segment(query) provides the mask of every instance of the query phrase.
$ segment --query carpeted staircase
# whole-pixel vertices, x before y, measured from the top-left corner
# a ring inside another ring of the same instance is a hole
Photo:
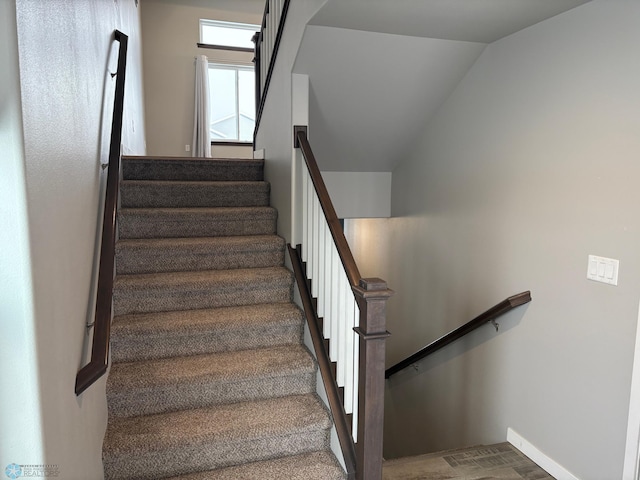
[[[263,181],[263,161],[129,157],[124,159],[116,263],[117,272],[114,289],[114,318],[111,331],[111,368],[107,383],[109,422],[103,446],[105,479],[283,479],[326,480],[347,478],[329,448],[330,415],[316,394],[316,362],[302,343],[303,315],[292,301],[293,276],[284,266],[284,240],[276,235],[277,212],[269,206],[269,185]]]

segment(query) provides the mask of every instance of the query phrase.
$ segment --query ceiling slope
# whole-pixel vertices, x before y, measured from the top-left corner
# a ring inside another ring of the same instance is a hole
[[[486,44],[411,37],[316,26],[308,26],[293,71],[308,74],[310,79],[310,135],[322,170],[337,171],[361,171],[378,172],[391,171],[425,123],[442,101],[447,98],[484,49]]]
[[[404,157],[439,106],[447,99],[488,44],[522,29],[588,2],[590,0],[397,0],[328,0],[307,26],[294,67],[294,72],[308,74],[310,79],[310,136],[322,171],[337,171],[390,172]]]
[[[328,0],[309,23],[349,29],[452,40],[489,43],[588,2],[589,0],[399,0],[395,1],[381,0]]]

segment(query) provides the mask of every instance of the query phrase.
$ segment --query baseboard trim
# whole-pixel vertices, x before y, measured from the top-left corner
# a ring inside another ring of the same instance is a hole
[[[507,441],[538,465],[557,480],[581,480],[562,466],[549,457],[511,428],[507,428]]]

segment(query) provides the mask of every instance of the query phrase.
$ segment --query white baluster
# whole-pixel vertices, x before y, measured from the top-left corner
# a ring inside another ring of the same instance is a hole
[[[337,342],[338,340],[337,379],[338,386],[345,386],[346,374],[345,367],[347,350],[346,345],[347,339],[344,332],[348,326],[347,300],[346,296],[348,285],[348,281],[343,269],[340,273],[340,282],[338,323]]]
[[[311,290],[312,297],[317,297],[317,279],[318,257],[317,251],[318,245],[318,231],[317,229],[318,225],[317,218],[319,205],[317,197],[314,192],[312,196],[312,213],[310,221],[310,250],[309,273],[309,277],[312,281],[312,292]]]
[[[313,215],[314,201],[315,193],[312,181],[309,174],[308,187],[308,203],[309,207],[307,219],[306,219],[309,235],[307,239],[308,243],[308,253],[307,260],[308,264],[312,261],[312,244],[313,240],[312,236],[313,222]],[[310,272],[308,270],[308,278],[311,279]]]
[[[332,280],[333,270],[333,250],[332,248],[333,242],[331,234],[327,224],[327,228],[325,231],[325,283],[323,309],[325,320],[324,334],[326,338],[329,334],[329,330],[327,324],[327,318],[331,321],[331,313],[332,291],[335,287]]]
[[[320,252],[322,248],[321,242],[324,234],[322,223],[323,217],[323,213],[319,199],[316,195],[315,197],[314,212],[314,230],[315,234],[314,239],[314,247],[313,251],[314,261],[312,292],[314,298],[319,298],[320,268],[321,270]]]
[[[352,428],[354,441],[357,442],[357,427],[359,388],[359,368],[360,364],[359,359],[359,336],[352,329],[353,355],[353,399],[352,403],[353,411],[352,413],[353,417],[353,424]],[[360,311],[356,302],[354,300],[354,327],[359,326],[359,321]]]
[[[267,76],[269,67],[270,59],[269,24],[268,15],[265,22],[265,26],[263,30],[263,43],[261,63],[261,72],[262,92],[264,92],[266,85]]]
[[[338,360],[338,354],[337,335],[339,324],[340,292],[341,288],[340,283],[342,265],[334,243],[332,246],[332,277],[331,282],[333,287],[332,288],[331,318],[330,333],[328,337],[330,340],[330,358],[333,363]]]
[[[275,5],[276,3],[275,9],[276,7],[275,16],[275,23],[277,29],[280,25],[280,21],[282,16],[282,1],[280,0],[276,0]]]
[[[270,22],[271,38],[270,42],[271,46],[271,49],[273,53],[275,46],[275,39],[277,34],[277,30],[278,26],[276,22],[277,14],[276,2],[274,0],[270,0],[270,16],[269,18]]]
[[[326,273],[326,250],[325,246],[326,232],[329,229],[323,213],[319,217],[320,226],[319,233],[318,251],[319,255],[318,276],[318,283],[317,310],[318,317],[324,318],[325,314],[324,305],[325,305]]]
[[[347,320],[345,323],[345,330],[343,331],[345,347],[346,351],[344,364],[345,376],[344,407],[346,413],[351,413],[353,409],[352,403],[353,401],[353,392],[354,388],[353,381],[354,370],[353,345],[353,332],[355,309],[355,300],[350,288],[346,292],[346,314]]]
[[[309,183],[308,184],[309,177],[306,165],[303,160],[300,174],[302,178],[302,201],[301,216],[299,220],[302,226],[302,260],[306,263],[308,256],[308,234],[309,236],[307,220],[309,213],[308,191]]]

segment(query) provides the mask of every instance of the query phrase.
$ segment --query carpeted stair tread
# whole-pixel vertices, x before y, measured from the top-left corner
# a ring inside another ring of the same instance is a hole
[[[211,471],[201,472],[170,478],[166,480],[294,480],[346,480],[346,474],[332,453],[328,451],[317,451],[299,455],[290,456]]]
[[[255,401],[221,405],[202,409],[186,410],[156,415],[116,418],[110,420],[103,446],[103,459],[106,479],[154,479],[219,468],[244,463],[320,450],[328,447],[328,430],[331,425],[330,416],[314,393]]]
[[[171,357],[182,355],[193,355],[298,343],[302,342],[303,323],[304,319],[302,311],[292,303],[270,303],[266,304],[196,310],[176,311],[123,315],[114,317],[111,332],[111,355],[114,362]]]
[[[122,239],[116,245],[116,262],[117,274],[150,273],[181,271],[209,270],[247,268],[257,268],[273,266],[282,266],[284,262],[284,239],[275,235],[250,235],[246,236],[136,239]]]
[[[144,207],[151,208],[174,207],[232,207],[255,206],[268,206],[270,187],[268,182],[230,181],[225,182],[185,181],[161,181],[127,180],[122,182],[120,188],[121,206],[127,208],[137,208]]]
[[[285,241],[276,235],[277,211],[269,205],[270,185],[263,180],[264,161],[170,157],[123,157],[117,245],[111,332],[111,366],[106,385],[109,418],[103,446],[105,480],[181,478],[320,480],[343,479],[347,476],[329,448],[332,417],[316,393],[317,364],[303,343],[304,314],[293,301],[293,275],[284,265]]]
[[[128,180],[162,180],[185,181],[263,181],[264,160],[236,159],[214,159],[179,157],[136,157],[128,156],[123,158],[122,163],[123,179]]]
[[[108,402],[110,416],[147,415],[185,409],[199,408],[219,404],[281,396],[310,393],[315,390],[315,362],[306,348],[300,344],[268,348],[226,352],[195,356],[113,364],[108,380]]]
[[[266,303],[291,302],[293,279],[292,273],[284,267],[268,267],[230,270],[213,270],[190,272],[179,272],[127,275],[116,275],[113,294],[114,308],[114,315],[133,313],[195,309]]]
[[[119,210],[118,219],[118,225],[120,238],[145,238],[223,236],[276,234],[277,211],[273,207],[261,206],[259,207],[224,207],[202,208],[123,208]]]

